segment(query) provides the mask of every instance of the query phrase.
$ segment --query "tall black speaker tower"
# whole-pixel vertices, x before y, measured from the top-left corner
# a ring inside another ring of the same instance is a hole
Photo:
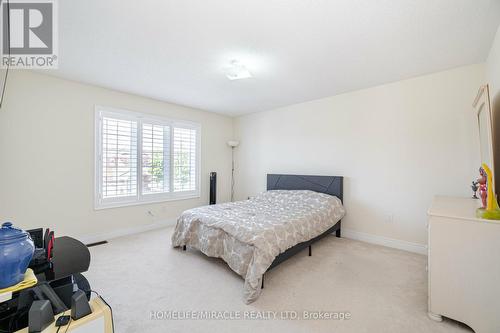
[[[211,172],[210,175],[210,191],[209,204],[212,205],[216,204],[216,191],[217,173],[215,172]]]

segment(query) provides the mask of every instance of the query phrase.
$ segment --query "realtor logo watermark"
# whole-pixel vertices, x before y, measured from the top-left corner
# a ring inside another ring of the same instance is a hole
[[[11,0],[7,2],[2,0],[1,13],[2,20],[1,29],[1,46],[2,56],[0,66],[21,69],[56,69],[58,66],[58,38],[56,0]]]

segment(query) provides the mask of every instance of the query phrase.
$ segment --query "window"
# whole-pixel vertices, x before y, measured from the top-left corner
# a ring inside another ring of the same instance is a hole
[[[100,107],[96,107],[96,208],[102,208],[179,199],[199,197],[200,193],[199,177],[200,171],[200,125],[195,123],[162,118],[143,114]]]

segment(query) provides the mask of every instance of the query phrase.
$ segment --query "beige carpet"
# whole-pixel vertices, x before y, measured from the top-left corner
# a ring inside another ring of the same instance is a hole
[[[449,320],[439,323],[434,322],[426,317],[427,299],[426,257],[414,254],[350,240],[328,237],[313,246],[313,256],[309,257],[306,250],[266,274],[265,288],[258,301],[246,306],[242,300],[243,280],[235,274],[220,260],[207,257],[193,250],[184,252],[170,247],[171,227],[113,240],[108,244],[91,248],[92,260],[90,270],[85,274],[94,289],[103,295],[113,308],[116,332],[248,332],[255,331],[278,332],[386,332],[472,332],[469,328]],[[278,319],[286,310],[290,316],[302,317],[304,311],[345,312],[350,312],[350,320],[281,320],[277,319],[195,320],[151,319],[152,311],[161,311],[157,318],[176,311],[181,316],[187,311],[217,311],[214,316],[271,316],[276,313]]]

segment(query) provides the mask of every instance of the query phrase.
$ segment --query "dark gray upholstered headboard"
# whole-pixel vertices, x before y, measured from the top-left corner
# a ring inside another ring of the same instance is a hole
[[[310,190],[331,195],[336,196],[343,202],[343,176],[325,176],[303,175],[270,174],[267,174],[267,190]]]

